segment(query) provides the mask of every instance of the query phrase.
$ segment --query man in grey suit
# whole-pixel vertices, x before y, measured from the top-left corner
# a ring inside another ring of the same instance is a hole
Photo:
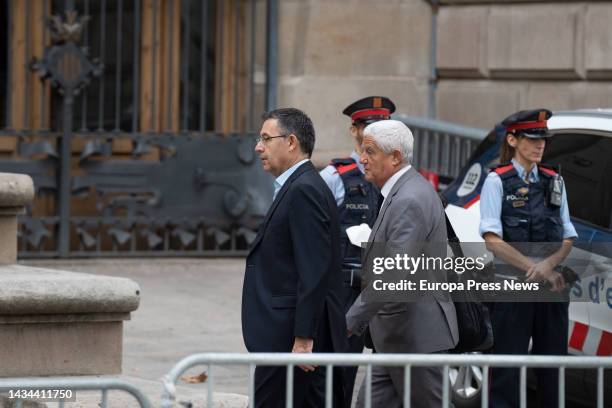
[[[368,257],[373,257],[372,245],[384,245],[387,251],[401,252],[413,257],[424,255],[445,257],[447,237],[444,210],[437,194],[429,183],[410,165],[413,151],[413,134],[401,121],[383,120],[367,126],[364,131],[363,150],[360,159],[365,169],[365,178],[379,187],[384,198],[382,206],[369,238],[364,265],[370,265]],[[456,311],[448,293],[436,292],[422,293],[417,302],[373,301],[362,292],[346,315],[348,335],[361,335],[368,327],[376,353],[443,353],[453,348],[457,344],[458,338]],[[372,367],[372,406],[390,408],[402,406],[404,395],[404,367]],[[434,407],[442,405],[442,391],[443,371],[441,367],[412,367],[411,378],[411,407]],[[364,383],[362,385],[357,402],[357,408],[364,405]],[[425,271],[416,271],[416,276],[424,277]]]

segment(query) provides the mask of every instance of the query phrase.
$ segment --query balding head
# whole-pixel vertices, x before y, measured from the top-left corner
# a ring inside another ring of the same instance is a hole
[[[390,154],[395,150],[399,151],[402,159],[402,164],[405,165],[412,163],[414,139],[412,132],[403,122],[395,120],[382,120],[368,125],[364,130],[364,136],[368,136],[372,138],[385,154]]]

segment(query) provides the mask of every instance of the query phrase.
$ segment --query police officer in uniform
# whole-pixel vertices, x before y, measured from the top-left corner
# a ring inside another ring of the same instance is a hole
[[[380,204],[382,203],[380,192],[375,186],[364,179],[363,166],[359,161],[364,128],[371,123],[381,120],[389,119],[391,114],[395,111],[395,105],[390,99],[382,96],[371,96],[359,100],[351,104],[343,110],[343,114],[351,117],[350,133],[354,141],[354,150],[349,157],[333,159],[330,164],[319,173],[332,191],[339,208],[339,218],[341,225],[341,256],[343,257],[344,297],[345,313],[351,307],[361,290],[361,281],[359,276],[361,259],[361,252],[360,248],[351,244],[346,233],[346,228],[364,223],[372,227],[377,217]],[[348,367],[345,371],[345,384],[346,406],[350,407],[357,370],[357,367]],[[364,342],[362,337],[352,335],[349,339],[349,352],[358,353],[363,352]]]
[[[569,283],[557,267],[567,255],[577,234],[570,220],[566,194],[560,174],[553,168],[540,164],[548,137],[547,120],[553,115],[550,111],[543,109],[516,112],[500,123],[505,133],[501,148],[500,164],[488,174],[481,192],[481,215],[480,232],[490,250],[527,282],[538,282],[549,290],[564,293]],[[532,342],[532,354],[545,355],[567,355],[568,333],[568,301],[555,302],[499,302],[491,304],[492,320],[495,342],[493,354],[528,354],[530,338]],[[491,406],[497,408],[510,408],[519,406],[519,368],[494,368],[491,372]],[[558,407],[558,374],[556,369],[536,369],[539,406]],[[559,243],[536,257],[517,242],[544,242]]]

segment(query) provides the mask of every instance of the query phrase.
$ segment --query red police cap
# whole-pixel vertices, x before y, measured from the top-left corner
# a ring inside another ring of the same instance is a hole
[[[509,116],[501,122],[506,129],[506,133],[510,133],[519,134],[531,138],[546,138],[552,136],[548,131],[547,120],[552,116],[552,112],[546,109],[535,109],[533,110],[525,110],[517,112]]]
[[[396,108],[394,104],[389,98],[382,96],[371,96],[369,97],[363,98],[351,104],[344,109],[342,113],[350,117],[353,122],[360,121],[368,124],[380,120],[389,119],[391,114],[395,111]]]

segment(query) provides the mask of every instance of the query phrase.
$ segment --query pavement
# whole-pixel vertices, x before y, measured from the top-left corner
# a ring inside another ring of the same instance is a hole
[[[159,406],[163,389],[161,379],[181,359],[191,354],[205,352],[246,352],[242,339],[240,315],[244,259],[234,258],[215,259],[211,258],[194,259],[176,258],[150,258],[142,259],[27,260],[19,263],[39,267],[129,278],[139,283],[141,291],[141,302],[139,307],[124,324],[124,348],[122,375],[107,377],[120,379],[135,386],[143,392],[155,407]],[[214,408],[246,408],[248,404],[248,368],[239,366],[214,366]],[[206,393],[207,383],[189,384],[182,381],[177,385],[177,407],[197,408],[206,406],[207,397]],[[129,394],[121,391],[110,391],[107,408],[129,408],[140,406]],[[100,393],[77,391],[77,402],[66,403],[66,408],[82,408],[99,407]],[[209,370],[202,366],[188,371],[184,375],[195,376]],[[365,371],[360,369],[355,390],[356,394]],[[0,399],[0,408],[13,408],[12,403]],[[41,408],[44,404],[26,405]]]
[[[155,406],[159,404],[162,388],[161,378],[181,359],[191,354],[205,352],[247,352],[242,340],[240,314],[242,282],[244,270],[244,259],[194,259],[174,258],[152,259],[143,259],[27,260],[19,263],[33,266],[129,278],[139,283],[141,291],[141,304],[124,325],[124,350],[122,375],[117,377],[140,388]],[[237,366],[214,366],[215,407],[246,407],[248,402],[248,368]],[[206,399],[206,383],[196,384],[180,383],[178,389],[178,401],[190,402],[192,407],[204,406]],[[67,403],[65,407],[98,407],[99,393],[77,392],[77,403]],[[109,406],[124,408],[138,405],[126,394],[120,391],[110,392]],[[206,371],[208,367],[196,367],[185,374],[194,376]]]

